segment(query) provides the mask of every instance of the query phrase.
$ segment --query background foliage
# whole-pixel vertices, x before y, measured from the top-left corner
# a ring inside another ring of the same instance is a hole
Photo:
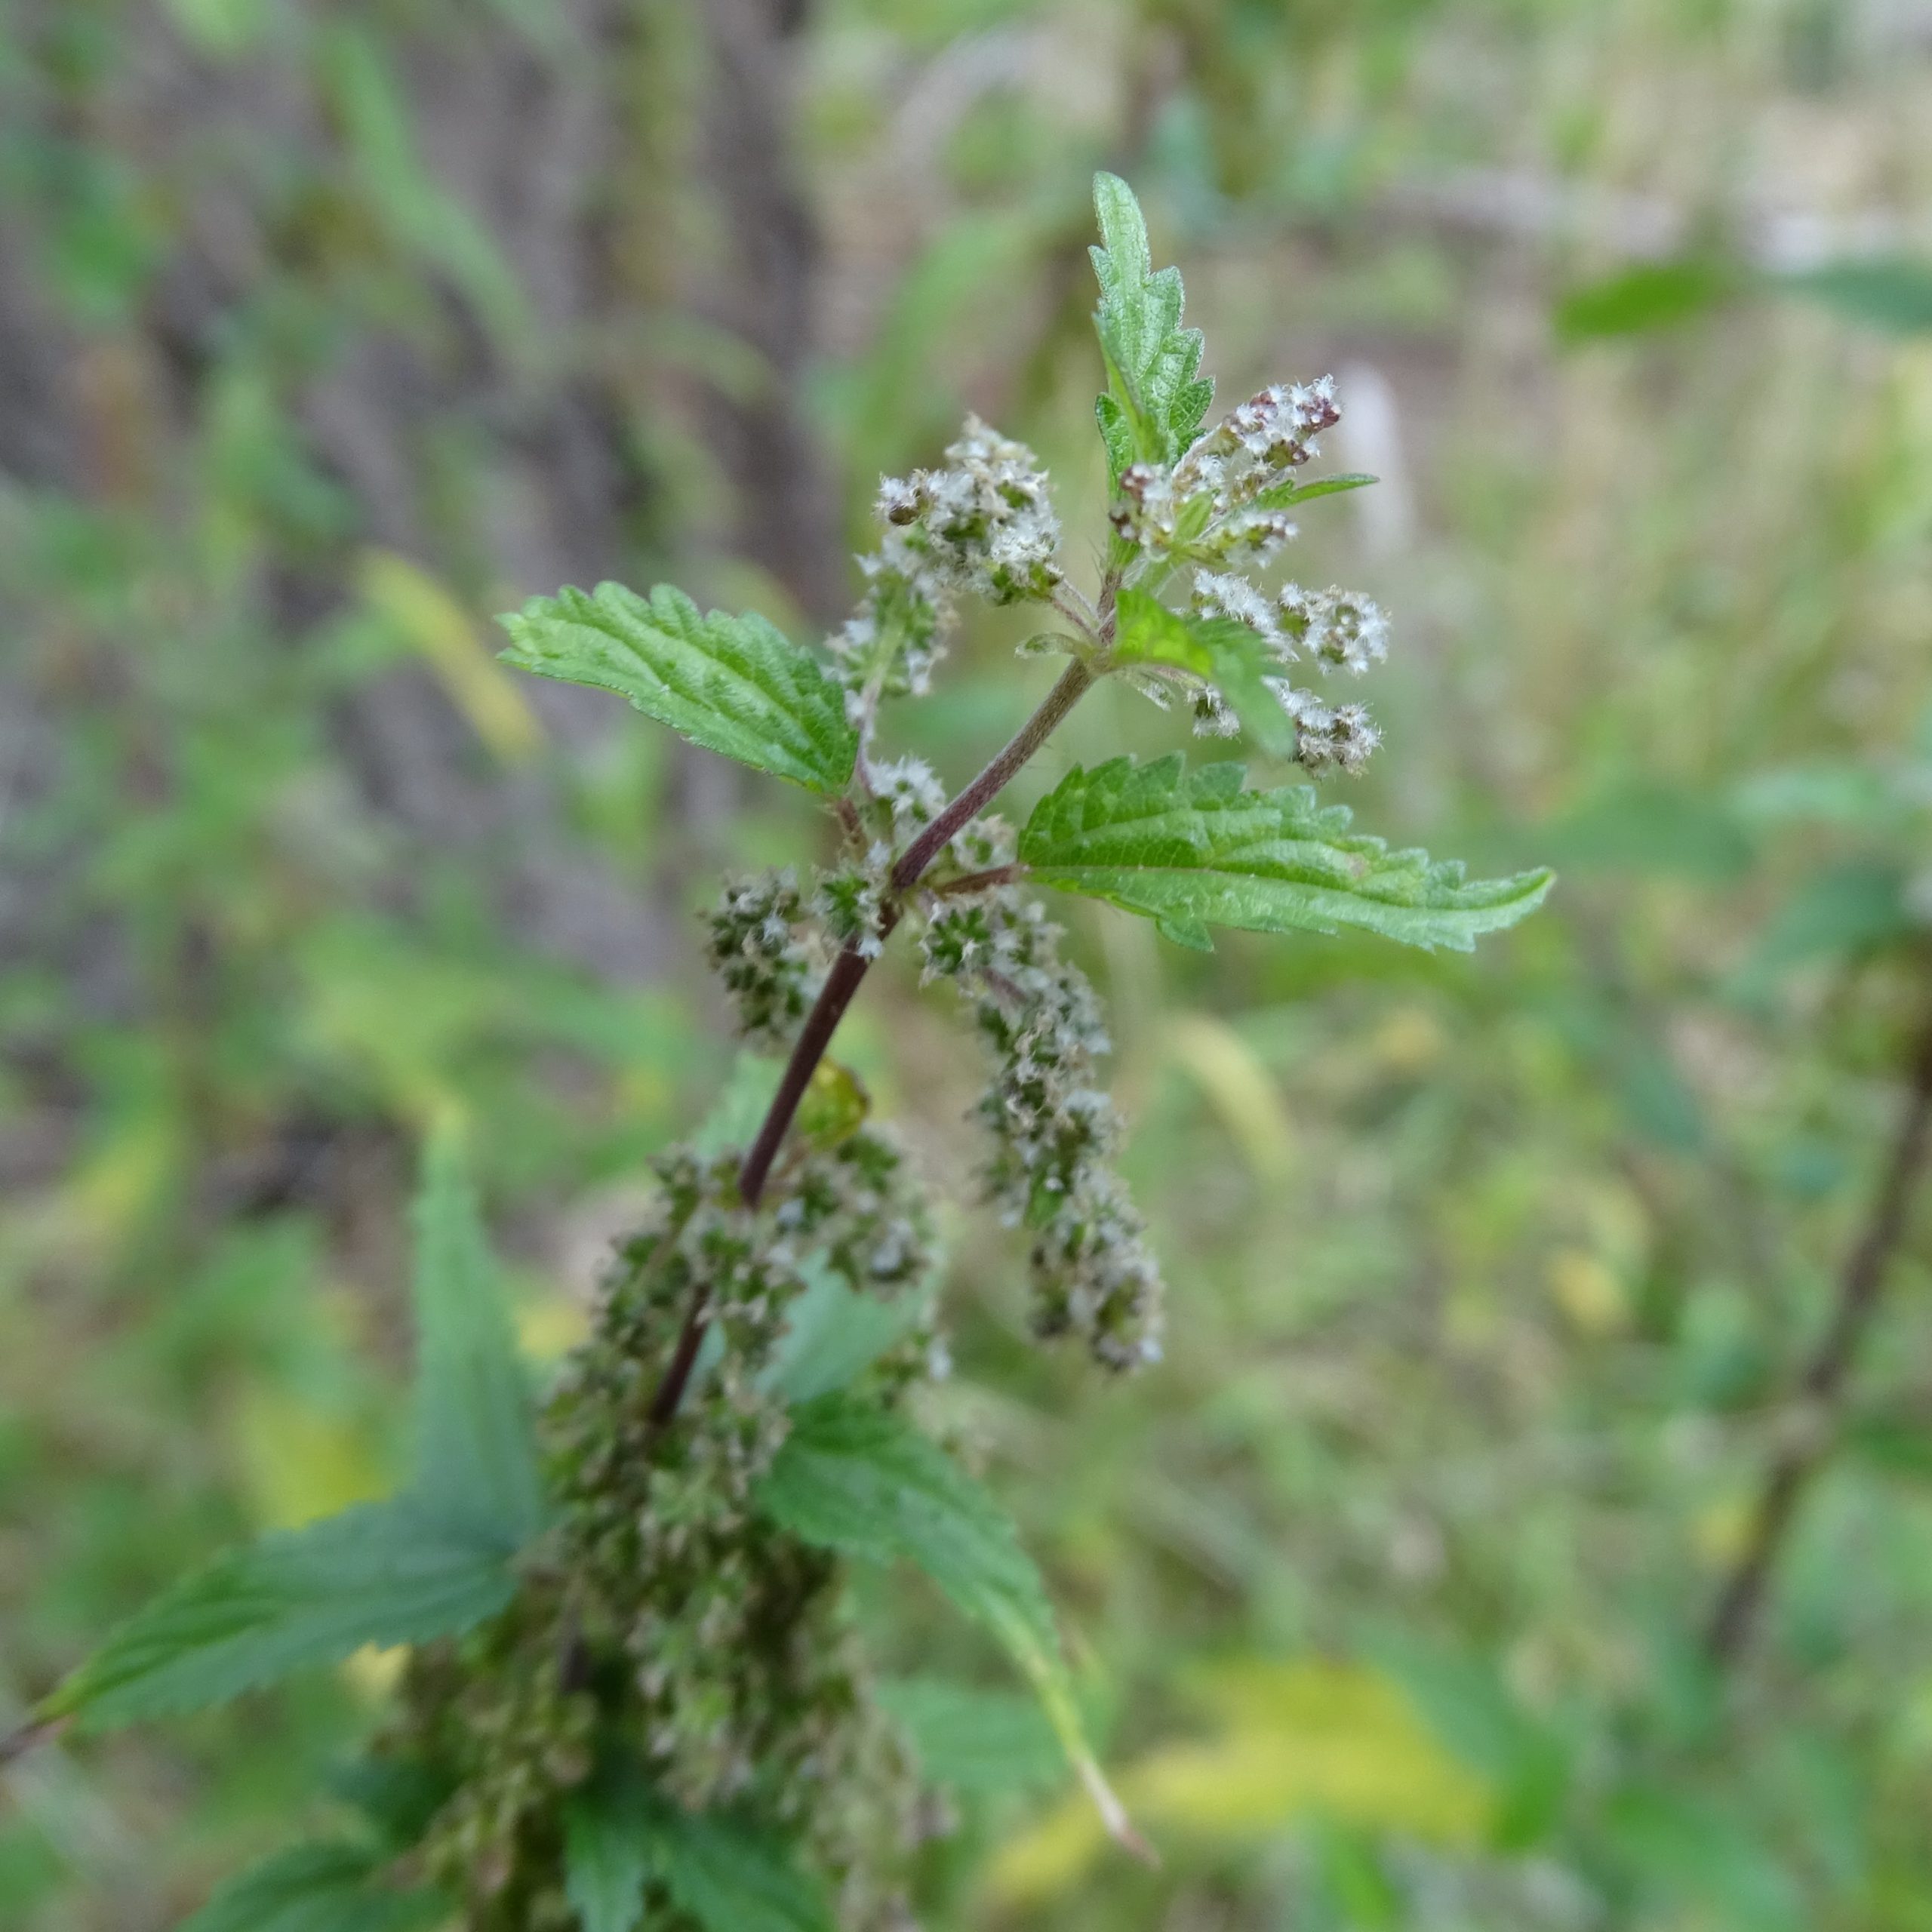
[[[685,583],[702,603],[754,604],[802,632],[848,600],[845,554],[880,469],[929,460],[968,405],[1038,447],[1092,522],[1104,481],[1091,416],[1088,183],[1105,165],[1140,189],[1230,396],[1287,369],[1340,377],[1349,416],[1333,446],[1382,487],[1307,519],[1303,580],[1358,582],[1394,609],[1396,646],[1374,696],[1393,751],[1361,802],[1483,870],[1552,860],[1564,883],[1546,912],[1474,958],[1229,934],[1211,957],[1164,946],[1140,921],[1069,906],[1116,1023],[1131,1171],[1176,1286],[1168,1364],[1124,1388],[1023,1342],[1016,1253],[989,1218],[952,1229],[948,1418],[1046,1567],[1110,1774],[1165,1863],[1149,1871],[1097,1843],[1049,1737],[968,1629],[903,1577],[865,1613],[958,1829],[926,1854],[934,1927],[1898,1928],[1932,1927],[1932,1396],[1923,1214],[1900,1247],[1859,1358],[1829,1400],[1796,1400],[1870,1214],[1932,994],[1932,19],[1912,0],[20,0],[0,9],[0,1702],[24,1706],[162,1583],[257,1527],[293,1524],[390,1487],[405,1465],[407,1229],[417,1141],[433,1115],[466,1115],[528,1346],[552,1355],[577,1332],[602,1241],[637,1204],[640,1156],[696,1115],[724,1077],[689,911],[732,860],[780,857],[808,822],[586,693],[511,681],[487,619],[565,580]],[[173,1924],[217,1876],[287,1837],[320,1770],[365,1729],[392,1658],[167,1729],[45,1753],[9,1772],[0,1804],[0,1914],[29,1932]],[[970,1159],[971,1047],[904,972],[867,987],[849,1054],[935,1165]],[[1043,684],[993,620],[947,667],[922,747],[956,781],[1023,715]],[[1812,1470],[1750,1641],[1715,1663],[1706,1632],[1780,1456]],[[1035,788],[1157,727],[1078,715]]]

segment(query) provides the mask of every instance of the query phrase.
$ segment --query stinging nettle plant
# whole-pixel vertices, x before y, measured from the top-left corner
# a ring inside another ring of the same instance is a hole
[[[1267,389],[1216,422],[1176,269],[1152,271],[1142,214],[1124,182],[1096,179],[1109,528],[1091,595],[1066,576],[1047,479],[1029,451],[971,417],[940,467],[884,483],[858,610],[819,655],[756,616],[703,613],[675,589],[564,590],[506,620],[515,664],[616,693],[688,739],[823,797],[841,837],[835,864],[731,883],[709,918],[709,951],[751,1049],[705,1127],[657,1159],[655,1209],[612,1258],[593,1327],[537,1411],[531,1404],[454,1138],[432,1137],[417,1214],[415,1473],[398,1495],[223,1555],[149,1606],[45,1700],[11,1750],[71,1724],[101,1728],[202,1706],[371,1644],[409,1648],[393,1712],[337,1792],[359,1822],[231,1881],[191,1922],[195,1932],[348,1932],[458,1922],[481,1932],[779,1932],[909,1926],[901,1869],[945,1758],[917,1700],[873,1682],[842,1604],[848,1564],[909,1561],[1011,1654],[1115,1835],[1136,1843],[1088,1747],[1045,1589],[998,1506],[914,1420],[915,1389],[946,1367],[928,1302],[936,1257],[926,1189],[826,1049],[874,959],[905,928],[930,979],[957,986],[987,1052],[986,1192],[1029,1235],[1034,1325],[1125,1371],[1158,1357],[1162,1283],[1141,1221],[1111,1164],[1121,1127],[1095,1069],[1107,1045],[1099,1005],[1035,889],[1105,900],[1198,949],[1216,924],[1270,933],[1359,928],[1418,946],[1465,948],[1541,902],[1546,872],[1488,882],[1359,834],[1307,787],[1251,789],[1240,765],[1120,758],[1066,773],[1016,832],[989,808],[1092,685],[1115,675],[1211,737],[1241,732],[1315,774],[1358,771],[1378,742],[1366,712],[1295,681],[1363,673],[1385,654],[1387,626],[1369,599],[1337,590],[1263,589],[1250,577],[1291,540],[1297,506],[1371,479],[1298,480],[1339,411],[1331,383]],[[1022,649],[1066,661],[1035,713],[966,788],[949,800],[926,764],[876,749],[880,700],[927,692],[961,598],[1038,606],[1049,626]]]

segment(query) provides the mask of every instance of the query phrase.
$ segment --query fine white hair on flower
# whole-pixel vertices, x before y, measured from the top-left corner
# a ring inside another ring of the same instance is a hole
[[[1313,592],[1292,583],[1280,591],[1276,602],[1281,629],[1303,655],[1359,675],[1386,657],[1389,629],[1387,617],[1372,599],[1334,587]]]
[[[896,825],[902,829],[924,826],[937,816],[946,801],[943,785],[928,762],[915,756],[907,755],[894,761],[869,765],[869,775],[875,796],[890,808]]]
[[[1110,518],[1117,537],[1146,552],[1176,554],[1198,565],[1225,561],[1237,555],[1266,562],[1299,533],[1286,512],[1294,497],[1294,473],[1319,455],[1318,435],[1341,419],[1334,379],[1325,376],[1312,383],[1271,385],[1238,405],[1200,436],[1173,465],[1137,460],[1121,472]]]
[[[821,976],[814,952],[798,934],[806,909],[794,874],[788,870],[728,883],[707,920],[709,961],[735,1005],[740,1032],[752,1044],[780,1050],[789,1044],[817,992]]]
[[[1193,699],[1194,732],[1195,736],[1225,738],[1237,736],[1240,730],[1239,720],[1217,688],[1205,682],[1197,688]]]
[[[1030,450],[969,415],[958,438],[945,450],[946,466],[881,478],[875,507],[882,529],[878,549],[857,559],[866,585],[858,610],[827,641],[835,675],[846,690],[848,719],[868,735],[878,701],[887,695],[924,695],[956,620],[955,598],[968,591],[1000,605],[1049,599],[1064,576],[1057,559],[1061,532],[1048,494],[1048,477]]]
[[[1248,579],[1238,574],[1202,571],[1196,573],[1193,584],[1193,607],[1198,616],[1232,620],[1254,631],[1273,651],[1284,652],[1286,643],[1278,623],[1275,609],[1266,598]]]

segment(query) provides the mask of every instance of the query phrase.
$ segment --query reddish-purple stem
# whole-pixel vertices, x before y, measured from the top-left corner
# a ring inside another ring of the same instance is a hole
[[[907,893],[955,835],[984,808],[1044,743],[1094,681],[1094,674],[1078,660],[1071,663],[1043,702],[1008,744],[914,839],[893,867],[889,883],[895,896]],[[765,1117],[740,1170],[740,1195],[746,1207],[756,1207],[774,1161],[815,1071],[872,961],[849,945],[836,958],[796,1043]],[[653,1428],[663,1429],[677,1414],[701,1348],[709,1301],[709,1284],[700,1280],[694,1289],[670,1363],[653,1398],[648,1415]],[[897,922],[900,911],[895,903],[887,906],[877,937],[882,942]]]

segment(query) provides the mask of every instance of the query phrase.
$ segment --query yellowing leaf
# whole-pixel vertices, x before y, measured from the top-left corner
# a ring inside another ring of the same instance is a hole
[[[557,1361],[586,1339],[590,1330],[589,1312],[583,1303],[561,1292],[549,1292],[521,1303],[513,1312],[519,1354],[543,1364]]]
[[[1629,1300],[1620,1278],[1600,1257],[1585,1250],[1566,1247],[1551,1257],[1547,1277],[1551,1296],[1577,1329],[1593,1336],[1614,1334],[1624,1325],[1629,1313]]]
[[[1169,1832],[1211,1845],[1241,1846],[1268,1837],[1302,1817],[1319,1816],[1357,1829],[1396,1832],[1444,1846],[1472,1846],[1485,1839],[1496,1801],[1488,1783],[1450,1756],[1427,1727],[1405,1692],[1385,1675],[1358,1665],[1253,1660],[1218,1672],[1198,1687],[1220,1727],[1205,1740],[1163,1746],[1128,1768],[1116,1780],[1121,1799],[1156,1838]],[[1072,1885],[1104,1842],[1099,1823],[1088,1807],[1072,1800],[1007,1845],[995,1858],[988,1881],[993,1898],[1004,1906],[1035,1905]]]
[[[321,1408],[285,1389],[258,1383],[248,1387],[238,1400],[229,1424],[235,1460],[248,1490],[257,1527],[269,1529],[294,1528],[382,1494],[390,1485],[367,1431],[338,1413]]]
[[[345,1660],[339,1669],[352,1690],[366,1704],[376,1707],[396,1691],[411,1653],[407,1645],[384,1646],[372,1644],[364,1645]]]
[[[180,1150],[176,1124],[159,1112],[144,1112],[121,1126],[72,1175],[63,1190],[63,1218],[80,1241],[99,1241],[103,1246],[124,1238],[156,1204],[163,1191],[175,1178]]]
[[[849,1069],[829,1058],[821,1061],[813,1075],[796,1115],[799,1134],[814,1148],[831,1149],[848,1138],[863,1124],[870,1108],[870,1097],[864,1083]]]
[[[371,549],[363,555],[358,571],[358,585],[367,603],[426,659],[450,697],[489,749],[506,764],[523,761],[542,749],[544,730],[515,680],[506,672],[463,606],[440,582],[412,561],[392,552]]]

